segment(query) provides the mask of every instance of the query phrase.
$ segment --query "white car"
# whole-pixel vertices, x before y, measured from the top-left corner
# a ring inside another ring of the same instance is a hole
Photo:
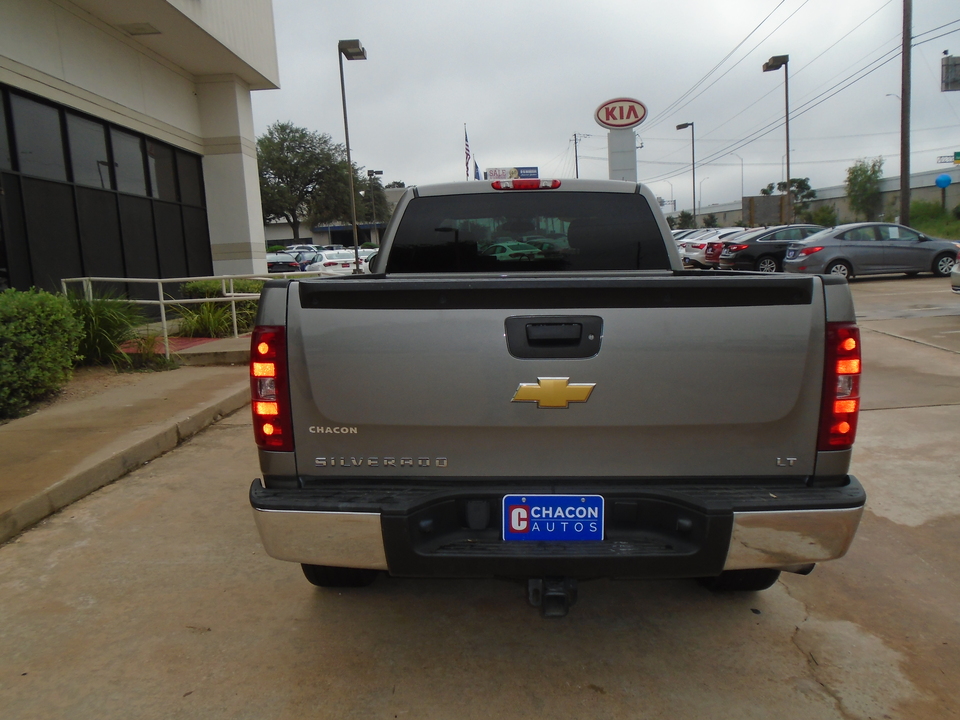
[[[702,231],[695,235],[688,236],[679,242],[679,247],[684,267],[688,268],[692,267],[709,269],[711,267],[706,262],[705,254],[708,243],[736,233],[742,232],[745,228],[738,227],[734,228],[713,228]]]
[[[318,256],[316,261],[306,267],[306,271],[312,272],[319,271],[329,274],[348,275],[353,273],[356,258],[353,250],[334,250],[321,252]]]

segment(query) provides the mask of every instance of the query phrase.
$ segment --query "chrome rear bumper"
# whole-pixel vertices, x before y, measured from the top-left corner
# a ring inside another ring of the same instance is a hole
[[[849,550],[862,515],[863,506],[853,508],[774,511],[734,512],[732,530],[723,570],[759,568],[788,568],[840,558]],[[283,510],[266,510],[254,508],[254,517],[265,551],[274,558],[300,563],[384,570],[389,570],[380,513]]]

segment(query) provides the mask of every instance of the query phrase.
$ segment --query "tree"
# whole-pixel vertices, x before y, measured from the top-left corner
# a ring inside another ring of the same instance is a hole
[[[399,181],[392,181],[384,187],[388,188],[406,188],[405,182],[397,180]]]
[[[275,122],[257,141],[257,156],[259,167],[262,210],[265,221],[286,220],[291,226],[295,243],[299,241],[299,227],[301,219],[307,217],[319,198],[330,195],[325,204],[332,207],[339,207],[340,201],[345,200],[349,208],[349,194],[347,186],[345,150],[343,146],[333,143],[329,135],[297,127],[288,122]]]
[[[790,182],[791,196],[793,200],[793,216],[797,217],[807,211],[809,207],[810,201],[816,198],[816,191],[811,188],[809,177],[804,178],[791,178]],[[765,188],[760,189],[761,195],[768,196],[772,195],[775,189],[782,194],[787,193],[787,185],[784,181],[780,181],[775,184],[770,182]]]
[[[680,212],[677,218],[677,228],[686,229],[695,228],[694,219],[693,214],[685,210]]]
[[[715,228],[719,227],[719,222],[715,214],[710,213],[704,219],[703,226],[706,228]]]
[[[820,225],[824,227],[834,227],[839,223],[837,211],[835,207],[831,205],[823,205],[810,212],[804,213],[804,220],[812,224]]]
[[[847,169],[846,191],[849,206],[856,216],[863,214],[866,220],[871,220],[877,216],[882,206],[882,197],[880,191],[880,181],[882,177],[883,157],[878,157],[868,162],[864,159],[857,160],[855,164]]]
[[[677,217],[671,215],[666,216],[666,220],[670,229],[673,230],[677,229]]]
[[[390,217],[390,209],[384,191],[377,176],[368,177],[357,186],[362,196],[360,203],[357,207],[358,218],[371,222],[375,219],[379,224],[384,222]]]

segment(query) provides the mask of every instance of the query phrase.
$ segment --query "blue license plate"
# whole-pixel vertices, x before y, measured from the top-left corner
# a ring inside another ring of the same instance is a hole
[[[604,498],[598,495],[518,495],[505,496],[502,503],[503,537],[504,541],[601,541],[604,536]]]
[[[795,250],[789,250],[786,255],[788,259],[789,258],[791,259],[793,258],[797,255],[797,251]]]

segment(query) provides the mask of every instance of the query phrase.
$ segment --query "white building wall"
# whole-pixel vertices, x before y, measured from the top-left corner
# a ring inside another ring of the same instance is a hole
[[[259,0],[168,0],[169,4],[189,18],[243,60],[279,86],[279,74],[275,40],[274,18],[271,3]]]
[[[150,135],[193,152],[202,152],[199,111],[193,77],[173,64],[137,45],[133,39],[75,7],[59,5],[51,0],[1,0],[0,5],[0,81],[110,121]]]

